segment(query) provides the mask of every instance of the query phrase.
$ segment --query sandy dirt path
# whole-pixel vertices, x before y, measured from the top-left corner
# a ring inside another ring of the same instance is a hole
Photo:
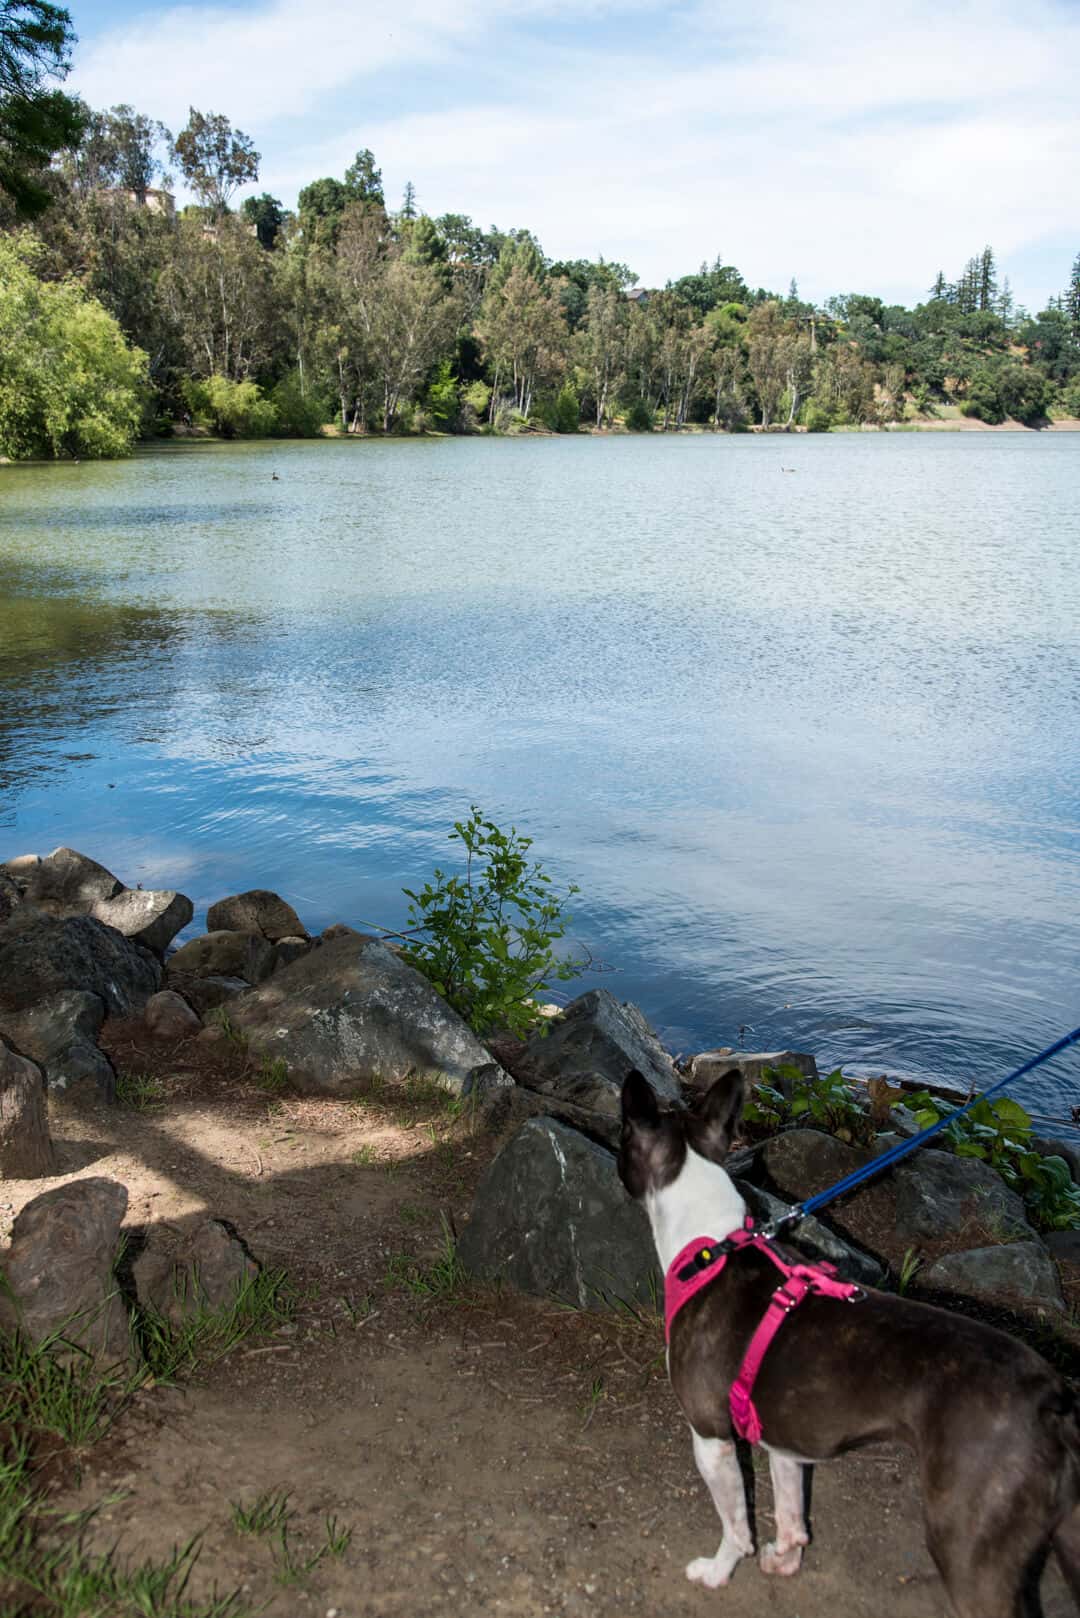
[[[662,1368],[662,1335],[657,1321],[570,1312],[552,1303],[457,1284],[433,1298],[418,1280],[444,1250],[445,1221],[460,1227],[490,1147],[428,1098],[384,1094],[347,1103],[303,1101],[265,1093],[237,1059],[218,1068],[186,1062],[182,1048],[159,1069],[160,1092],[147,1107],[52,1112],[54,1132],[68,1176],[111,1174],[130,1187],[129,1225],[162,1220],[178,1231],[207,1210],[232,1220],[264,1263],[287,1267],[300,1294],[295,1320],[179,1386],[147,1388],[53,1494],[64,1510],[101,1504],[88,1535],[94,1549],[116,1544],[125,1559],[161,1558],[196,1534],[202,1544],[189,1593],[236,1591],[271,1618],[493,1613],[511,1615],[724,1614],[726,1618],[946,1618],[943,1594],[924,1547],[913,1464],[903,1452],[872,1450],[818,1471],[812,1492],[814,1543],[796,1580],[769,1579],[745,1562],[727,1591],[707,1592],[685,1582],[685,1562],[715,1550],[719,1532]],[[287,1492],[292,1563],[302,1563],[324,1543],[327,1515],[352,1530],[346,1550],[285,1583],[280,1543],[236,1532],[231,1509],[269,1491]],[[0,1187],[2,1220],[53,1181]],[[771,1531],[767,1468],[754,1463],[759,1538]],[[1043,1581],[1047,1618],[1066,1618],[1072,1609],[1054,1572]]]

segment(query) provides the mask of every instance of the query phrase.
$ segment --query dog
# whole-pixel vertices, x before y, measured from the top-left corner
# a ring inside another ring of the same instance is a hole
[[[811,1293],[785,1317],[758,1370],[752,1394],[770,1464],[777,1537],[761,1550],[761,1571],[781,1576],[797,1574],[808,1539],[804,1507],[804,1468],[875,1441],[900,1441],[915,1450],[920,1470],[927,1544],[958,1618],[1022,1618],[1028,1591],[1052,1548],[1080,1612],[1080,1421],[1074,1397],[1056,1372],[1034,1350],[1000,1331],[939,1308],[881,1292],[852,1288],[855,1300]],[[755,1554],[729,1401],[748,1348],[782,1277],[759,1245],[735,1250],[670,1320],[668,1370],[674,1391],[691,1428],[694,1457],[722,1523],[722,1540],[715,1554],[690,1561],[686,1577],[711,1588],[727,1585],[739,1561]],[[692,1108],[663,1108],[643,1075],[632,1071],[624,1081],[618,1169],[626,1191],[645,1205],[664,1275],[690,1244],[707,1241],[713,1249],[745,1228],[746,1205],[723,1165],[742,1111],[743,1083],[737,1070],[720,1076]]]

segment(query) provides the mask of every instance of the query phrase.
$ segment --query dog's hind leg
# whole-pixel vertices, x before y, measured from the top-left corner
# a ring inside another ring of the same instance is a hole
[[[743,1478],[737,1459],[734,1441],[700,1437],[692,1428],[694,1454],[699,1472],[707,1486],[722,1524],[722,1540],[714,1556],[696,1558],[687,1565],[686,1576],[692,1581],[714,1588],[726,1585],[739,1561],[744,1557],[754,1555],[754,1545],[749,1523]]]
[[[1059,1525],[1053,1535],[1052,1544],[1062,1575],[1076,1603],[1080,1608],[1080,1506],[1077,1506]]]
[[[804,1464],[795,1458],[769,1449],[769,1461],[776,1521],[776,1538],[764,1546],[760,1555],[760,1569],[767,1574],[789,1576],[799,1572],[803,1548],[809,1543],[805,1519]]]

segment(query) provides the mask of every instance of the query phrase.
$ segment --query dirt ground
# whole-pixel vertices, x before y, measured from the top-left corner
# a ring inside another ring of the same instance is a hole
[[[492,1144],[432,1097],[389,1090],[348,1101],[306,1100],[267,1091],[233,1047],[184,1045],[163,1054],[113,1028],[112,1051],[130,1072],[155,1076],[142,1105],[52,1110],[52,1124],[66,1177],[112,1175],[130,1188],[129,1227],[164,1221],[179,1230],[205,1211],[232,1221],[264,1264],[286,1268],[298,1291],[296,1318],[185,1383],[143,1389],[107,1436],[53,1491],[62,1511],[98,1505],[88,1543],[132,1561],[162,1558],[197,1534],[202,1543],[189,1594],[240,1590],[245,1604],[274,1618],[368,1618],[428,1614],[584,1615],[725,1613],[725,1618],[945,1618],[944,1596],[924,1547],[913,1464],[903,1451],[871,1450],[818,1471],[812,1488],[813,1543],[796,1580],[771,1580],[744,1562],[728,1591],[708,1592],[684,1580],[685,1562],[716,1549],[719,1527],[693,1465],[687,1431],[664,1379],[660,1322],[565,1310],[553,1303],[456,1283],[434,1297],[421,1278],[445,1250],[445,1227],[460,1228]],[[324,1543],[327,1515],[352,1532],[346,1549],[290,1581],[271,1540],[238,1533],[231,1511],[270,1490],[287,1491],[294,1568]],[[55,1181],[0,1184],[0,1216],[5,1236],[19,1207]],[[769,1537],[768,1471],[756,1460],[755,1489],[759,1539]],[[1054,1571],[1043,1582],[1047,1618],[1073,1612]]]

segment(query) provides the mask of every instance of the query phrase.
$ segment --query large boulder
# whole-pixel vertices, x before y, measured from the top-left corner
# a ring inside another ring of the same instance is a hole
[[[9,862],[5,868],[21,887],[27,900],[55,915],[87,913],[94,903],[111,899],[122,890],[123,884],[101,864],[70,848],[61,846],[45,857],[25,856]]]
[[[831,1186],[868,1161],[873,1154],[850,1146],[819,1130],[799,1128],[783,1131],[765,1141],[757,1150],[756,1155],[769,1184],[790,1201],[800,1201]]]
[[[377,941],[345,935],[278,970],[270,980],[229,1003],[229,1021],[246,1035],[250,1048],[272,1060],[285,1060],[291,1082],[304,1092],[350,1095],[358,1083],[378,1077],[396,1078],[425,1073],[456,1095],[475,1093],[494,1084],[511,1083],[465,1023],[419,972]]]
[[[1008,1188],[994,1168],[979,1159],[955,1156],[946,1152],[925,1148],[899,1164],[893,1172],[896,1195],[896,1228],[901,1239],[935,1241],[947,1237],[984,1234],[999,1240],[1036,1238],[1027,1218],[1022,1198]]]
[[[918,1281],[920,1288],[939,1290],[1023,1307],[1064,1312],[1065,1305],[1056,1265],[1039,1241],[1018,1241],[1011,1243],[956,1252],[944,1256],[919,1274]]]
[[[240,1291],[258,1275],[260,1267],[232,1229],[222,1220],[211,1218],[201,1221],[187,1237],[178,1240],[173,1233],[159,1225],[152,1226],[131,1271],[139,1304],[178,1326],[202,1311],[219,1311],[233,1306]]]
[[[292,906],[271,890],[254,889],[220,900],[211,906],[207,914],[207,927],[208,931],[227,930],[257,933],[274,944],[288,938],[307,938],[307,932]]]
[[[101,997],[110,1015],[125,1017],[138,1012],[161,982],[161,966],[151,953],[91,916],[55,918],[24,905],[0,929],[0,1011],[20,1011],[49,996],[68,990],[83,991]]]
[[[20,1327],[34,1344],[55,1337],[107,1365],[127,1361],[130,1351],[128,1317],[114,1275],[121,1226],[129,1198],[125,1186],[107,1178],[91,1178],[70,1182],[33,1199],[16,1217],[4,1267],[7,1286],[0,1298],[0,1323]]]
[[[29,903],[57,918],[90,915],[114,928],[127,938],[161,954],[176,934],[192,919],[193,905],[187,897],[172,890],[156,891],[126,888],[112,872],[89,857],[67,847],[60,847],[45,857],[23,856],[0,868],[0,881],[6,873]]]
[[[724,1047],[697,1053],[682,1065],[688,1085],[695,1090],[706,1090],[716,1078],[734,1069],[740,1072],[747,1089],[778,1073],[781,1068],[793,1068],[811,1082],[819,1077],[814,1055],[788,1050],[765,1052],[743,1052]],[[790,1079],[773,1079],[785,1093],[790,1093]]]
[[[477,1120],[478,1126],[487,1134],[497,1137],[507,1136],[530,1118],[545,1116],[565,1124],[615,1150],[619,1144],[621,1120],[552,1096],[536,1092],[521,1084],[510,1084],[493,1089],[482,1099]]]
[[[525,1292],[557,1298],[576,1307],[654,1302],[662,1288],[650,1229],[644,1210],[627,1196],[618,1176],[614,1154],[548,1117],[527,1121],[494,1158],[478,1188],[470,1218],[459,1243],[458,1255],[468,1272],[483,1279],[502,1278]]]
[[[114,928],[125,936],[160,955],[164,952],[178,932],[191,921],[194,911],[192,901],[186,896],[173,890],[155,890],[127,889],[110,899],[95,903],[89,913]]]
[[[42,1068],[47,1087],[54,1092],[74,1091],[88,1082],[96,1086],[104,1100],[111,1101],[115,1095],[115,1075],[109,1059],[98,1048],[96,1042],[105,1014],[105,1004],[99,995],[73,990],[67,990],[50,996],[18,1012],[0,1012],[0,1033],[22,1054],[30,1058]]]
[[[635,1069],[643,1073],[659,1095],[677,1100],[681,1093],[673,1061],[639,1009],[630,1003],[619,1003],[608,990],[597,989],[577,997],[547,1029],[532,1036],[522,1056],[531,1087],[615,1118],[619,1112],[621,1086],[628,1072]]]
[[[192,977],[201,978],[210,977],[241,978],[251,985],[259,983],[270,975],[274,964],[274,947],[259,934],[245,931],[229,930],[215,930],[191,939],[170,956],[166,964],[166,975],[171,987],[176,980]]]
[[[41,1178],[56,1172],[56,1160],[48,1126],[42,1073],[34,1063],[14,1052],[0,1038],[0,1180]]]

